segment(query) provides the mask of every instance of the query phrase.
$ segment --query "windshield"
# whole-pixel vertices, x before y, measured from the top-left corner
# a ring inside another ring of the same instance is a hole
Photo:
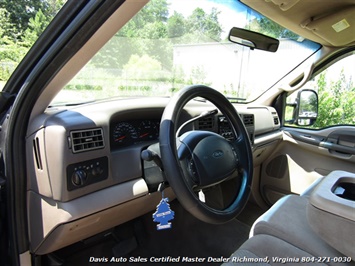
[[[239,1],[223,0],[152,0],[120,30],[113,37],[92,59],[61,91],[50,105],[78,103],[115,97],[129,97],[170,96],[187,85],[196,84],[205,84],[240,102],[248,102],[252,101],[269,88],[292,69],[318,49],[319,45],[304,39],[278,25],[243,5]],[[280,40],[280,46],[276,53],[254,50],[232,43],[228,41],[228,33],[232,27],[239,27],[261,32]],[[69,99],[76,99],[71,103]]]

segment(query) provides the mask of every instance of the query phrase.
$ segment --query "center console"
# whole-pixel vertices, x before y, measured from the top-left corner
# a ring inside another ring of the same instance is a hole
[[[355,181],[355,174],[343,171],[333,171],[320,182],[312,193],[307,208],[307,217],[310,225],[314,231],[330,245],[345,255],[355,258]]]

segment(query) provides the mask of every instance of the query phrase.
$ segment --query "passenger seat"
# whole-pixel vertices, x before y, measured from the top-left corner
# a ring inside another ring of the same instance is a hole
[[[307,219],[307,209],[308,197],[293,195],[289,195],[284,197],[274,204],[269,210],[256,220],[250,231],[250,237],[266,234],[279,238],[317,257],[338,257],[345,256],[329,245],[316,234],[310,226]],[[332,265],[332,262],[327,264]]]
[[[307,210],[312,193],[322,182],[325,178],[321,178],[314,183],[305,192],[300,195],[289,195],[282,198],[277,202],[266,212],[255,221],[250,232],[250,237],[230,258],[229,262],[223,265],[233,265],[243,263],[238,258],[249,258],[250,265],[257,262],[261,265],[298,262],[292,261],[292,257],[301,259],[298,263],[315,264],[323,263],[327,265],[355,265],[354,258],[351,262],[341,263],[337,262],[337,258],[348,258],[353,255],[353,251],[346,255],[343,254],[323,240],[322,235],[318,235],[310,226],[307,216]],[[337,171],[328,176],[328,180],[334,176],[336,178],[340,175],[350,175],[355,177],[355,174]],[[335,223],[331,230],[338,230]],[[266,257],[270,258],[266,262],[261,259]],[[349,234],[354,234],[354,232],[349,232]],[[282,259],[285,261],[277,261]]]
[[[313,264],[322,265],[327,265],[321,262],[317,262],[318,259],[302,249],[298,248],[283,240],[273,236],[264,234],[259,234],[249,239],[235,252],[230,256],[229,261],[223,264],[223,266],[237,265],[241,265],[245,266],[250,265],[256,266],[290,264],[309,265]]]

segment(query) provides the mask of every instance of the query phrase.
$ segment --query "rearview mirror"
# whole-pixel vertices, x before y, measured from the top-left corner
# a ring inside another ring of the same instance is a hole
[[[279,40],[259,33],[244,29],[235,27],[233,27],[230,31],[228,38],[231,42],[246,46],[253,50],[254,49],[264,50],[267,51],[272,52],[276,52],[278,48],[279,44]]]

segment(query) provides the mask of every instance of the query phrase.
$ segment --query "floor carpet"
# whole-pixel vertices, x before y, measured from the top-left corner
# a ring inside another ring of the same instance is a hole
[[[152,218],[152,213],[147,214],[134,220],[101,234],[58,251],[46,257],[42,257],[42,265],[103,265],[107,264],[128,265],[170,265],[175,262],[176,266],[180,264],[187,265],[192,264],[196,265],[196,260],[200,260],[200,265],[209,264],[221,265],[220,258],[228,258],[248,237],[252,222],[262,213],[261,209],[251,203],[249,203],[239,217],[225,224],[219,225],[213,225],[202,222],[183,209],[177,200],[170,203],[171,208],[175,213],[175,218],[172,222],[172,229],[156,231],[156,224]],[[213,260],[218,260],[214,264]]]

